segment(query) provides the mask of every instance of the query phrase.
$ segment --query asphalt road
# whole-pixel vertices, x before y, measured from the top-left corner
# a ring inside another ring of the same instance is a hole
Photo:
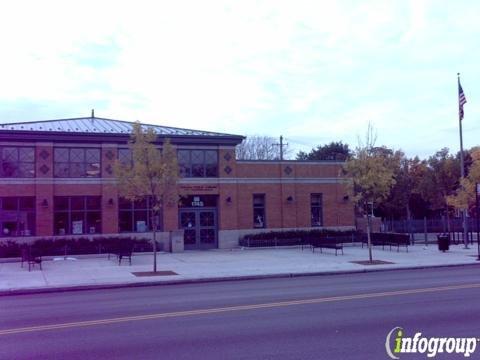
[[[480,266],[408,271],[394,271],[360,274],[163,286],[11,296],[0,297],[0,359],[292,359],[386,359],[385,341],[387,333],[396,326],[404,328],[407,336],[419,331],[426,336],[453,337],[480,337]],[[427,357],[405,354],[400,358],[409,359]],[[461,354],[437,358],[464,358]],[[480,357],[480,346],[471,358]]]

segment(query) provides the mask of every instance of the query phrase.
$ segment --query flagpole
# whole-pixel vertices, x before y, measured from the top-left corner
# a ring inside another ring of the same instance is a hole
[[[465,176],[464,161],[463,143],[462,126],[462,112],[461,107],[464,106],[460,104],[460,73],[457,73],[457,78],[459,93],[459,100],[458,98],[459,104],[459,124],[460,146],[460,151],[461,173],[461,180],[463,180]],[[463,209],[462,212],[463,234],[464,242],[464,248],[468,250],[468,238],[467,219],[466,214],[467,216],[467,209]]]

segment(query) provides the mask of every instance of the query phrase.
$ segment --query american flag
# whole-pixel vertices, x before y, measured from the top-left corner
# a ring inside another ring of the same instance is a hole
[[[464,117],[464,113],[463,106],[467,103],[466,98],[463,91],[462,87],[460,83],[460,80],[458,80],[458,89],[459,107],[459,116],[461,121]]]

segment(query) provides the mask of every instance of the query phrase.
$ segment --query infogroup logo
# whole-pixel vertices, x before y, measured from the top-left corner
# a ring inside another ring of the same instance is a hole
[[[458,354],[468,358],[473,354],[480,339],[474,337],[468,338],[456,338],[422,337],[422,332],[416,332],[413,337],[407,337],[403,328],[399,327],[394,327],[387,335],[385,344],[386,352],[391,359],[400,359],[400,354],[426,354],[428,358],[434,358],[438,353]]]

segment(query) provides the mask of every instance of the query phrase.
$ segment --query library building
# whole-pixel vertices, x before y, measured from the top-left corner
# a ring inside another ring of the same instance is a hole
[[[212,132],[143,124],[144,127],[153,128],[158,136],[159,148],[167,137],[176,149],[180,175],[178,184],[179,200],[177,206],[167,206],[162,211],[160,222],[160,241],[166,251],[172,250],[170,233],[175,232],[183,238],[181,249],[235,248],[244,234],[273,231],[320,228],[349,229],[355,227],[354,208],[347,194],[346,181],[341,175],[342,162],[329,161],[257,160],[236,160],[234,148],[244,140],[244,136]],[[0,242],[22,238],[26,241],[54,237],[102,236],[116,234],[126,234],[136,237],[147,238],[151,236],[150,202],[147,197],[143,201],[131,202],[119,196],[113,170],[115,161],[130,158],[130,151],[127,146],[133,123],[124,121],[94,117],[90,117],[0,124]]]

